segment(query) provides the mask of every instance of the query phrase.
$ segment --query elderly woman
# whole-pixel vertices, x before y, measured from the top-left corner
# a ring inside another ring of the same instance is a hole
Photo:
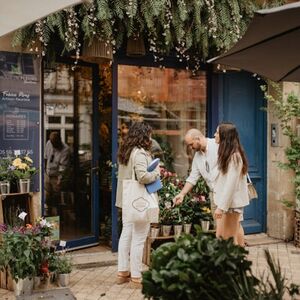
[[[151,172],[147,172],[147,166],[151,163],[152,159],[150,152],[151,146],[151,138],[152,128],[147,124],[143,122],[135,122],[130,128],[120,147],[118,157],[119,162],[118,177],[118,183],[116,205],[117,207],[122,208],[122,190],[123,180],[132,178],[132,171],[134,170],[136,179],[142,184],[148,184],[153,182],[158,179],[160,175],[158,168]],[[133,283],[140,284],[141,282],[142,257],[144,244],[151,224],[148,221],[135,223],[128,223],[123,220],[123,227],[119,242],[118,255],[118,283],[121,284],[131,280]]]

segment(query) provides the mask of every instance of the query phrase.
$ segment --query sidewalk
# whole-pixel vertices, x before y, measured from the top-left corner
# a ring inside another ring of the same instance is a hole
[[[101,263],[101,259],[97,258],[97,267],[90,267],[86,269],[78,268],[72,272],[71,277],[70,287],[73,293],[78,300],[100,300],[104,299],[123,300],[141,300],[143,297],[140,290],[132,287],[130,284],[116,285],[117,265],[107,266],[99,266]],[[282,270],[288,280],[300,285],[300,248],[296,248],[292,243],[285,243],[279,240],[265,239],[261,239],[257,237],[260,241],[259,245],[252,245],[255,238],[255,235],[253,240],[249,239],[249,247],[246,248],[249,252],[249,258],[253,263],[253,271],[257,274],[266,273],[267,269],[267,264],[264,257],[264,249],[269,249],[272,255],[277,259],[279,259]],[[14,299],[13,292],[1,289],[0,290],[0,300],[10,300]],[[106,259],[112,263],[116,263],[116,254],[111,254],[110,256],[105,252]],[[97,255],[93,253],[90,258],[83,256],[87,263],[91,263],[92,257]],[[76,258],[78,263],[80,259]]]

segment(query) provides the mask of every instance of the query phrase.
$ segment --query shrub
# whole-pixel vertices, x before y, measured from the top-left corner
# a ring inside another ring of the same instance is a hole
[[[272,274],[275,279],[275,285],[272,287],[269,279],[266,283],[254,276],[251,270],[251,262],[247,260],[247,250],[233,244],[232,240],[223,240],[217,239],[211,234],[198,233],[196,237],[189,235],[185,235],[178,238],[176,242],[166,243],[153,252],[152,257],[152,264],[149,270],[143,274],[143,287],[142,291],[146,298],[166,300],[171,299],[194,300],[199,299],[203,300],[224,299],[282,299],[277,296],[284,293],[287,288],[280,273],[280,268],[278,269],[269,254],[267,261],[271,268]],[[289,289],[291,294],[298,291],[292,285]]]

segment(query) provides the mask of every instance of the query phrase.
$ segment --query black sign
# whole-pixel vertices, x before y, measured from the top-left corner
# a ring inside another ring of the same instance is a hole
[[[40,92],[41,88],[40,77],[40,67],[39,59],[35,55],[16,53],[4,52],[0,52],[0,156],[4,157],[18,155],[28,155],[33,159],[35,168],[39,168],[40,138]],[[34,191],[39,191],[39,176],[36,175],[34,179]]]

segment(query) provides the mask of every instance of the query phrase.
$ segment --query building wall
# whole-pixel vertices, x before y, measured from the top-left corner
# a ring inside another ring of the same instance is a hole
[[[284,136],[279,125],[280,123],[278,119],[274,114],[274,109],[273,105],[269,103],[268,110],[268,140],[267,151],[268,149],[267,158],[268,159],[267,166],[267,233],[272,237],[286,240],[290,240],[293,238],[294,224],[294,210],[286,207],[282,202],[283,198],[289,201],[295,202],[294,184],[293,183],[294,173],[290,170],[284,170],[278,167],[278,161],[285,162],[287,161],[284,151],[287,146],[289,146],[289,141],[288,137]],[[300,85],[297,83],[282,83],[283,96],[286,98],[289,93],[293,91],[300,98]],[[271,124],[278,124],[279,134],[279,143],[277,147],[271,146]],[[274,91],[270,90],[270,94],[274,95]]]

